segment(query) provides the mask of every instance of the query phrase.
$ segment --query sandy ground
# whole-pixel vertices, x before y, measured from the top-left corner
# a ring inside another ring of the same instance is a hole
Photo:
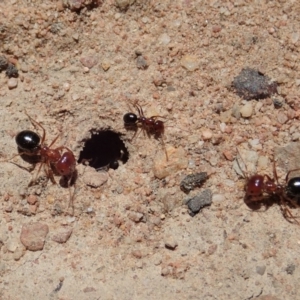
[[[116,1],[109,0],[99,1],[0,1],[0,53],[19,68],[19,78],[10,80],[2,71],[0,75],[1,201],[0,224],[0,299],[249,299],[300,299],[299,282],[300,226],[286,221],[278,204],[255,212],[244,203],[244,181],[236,165],[237,147],[241,153],[249,175],[256,171],[273,177],[273,158],[278,159],[277,170],[280,183],[285,184],[286,171],[299,167],[299,114],[300,4],[296,1],[178,1]],[[77,165],[78,175],[75,187],[74,214],[67,208],[73,189],[51,184],[42,170],[35,185],[27,187],[35,172],[26,171],[31,165],[18,156],[15,135],[25,129],[41,132],[33,127],[25,112],[45,127],[48,145],[59,133],[59,138],[55,145],[69,147],[77,157],[91,133],[108,129],[119,133],[129,152],[129,159],[117,169],[99,173],[85,165]],[[245,66],[256,69],[278,83],[278,94],[259,101],[241,99],[229,85]],[[128,104],[138,100],[146,116],[158,115],[165,123],[164,144],[170,159],[166,163],[162,141],[141,133],[131,141],[132,132],[124,129],[123,115],[131,110]],[[187,174],[207,171],[209,179],[191,192],[192,196],[208,188],[213,192],[212,205],[204,208],[194,217],[190,216],[184,202],[188,196],[179,189],[180,182]],[[247,119],[240,114],[246,104]],[[283,104],[278,108],[274,107],[273,99]],[[299,209],[290,209],[296,217]],[[32,251],[36,247],[43,250]]]

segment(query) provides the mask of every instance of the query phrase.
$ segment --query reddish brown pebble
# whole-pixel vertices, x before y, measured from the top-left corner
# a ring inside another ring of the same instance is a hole
[[[224,156],[227,160],[232,161],[234,160],[234,157],[231,151],[227,150],[224,150],[223,153]]]
[[[37,196],[33,195],[29,195],[27,198],[27,203],[31,205],[34,205],[37,201],[38,200]]]
[[[80,58],[80,63],[81,61],[82,65],[90,69],[91,68],[97,64],[98,62],[98,58],[94,55],[88,55]]]
[[[42,250],[44,246],[46,237],[48,233],[49,229],[47,225],[37,222],[36,223],[26,224],[22,226],[22,229],[20,238],[22,243],[28,250],[35,251]]]

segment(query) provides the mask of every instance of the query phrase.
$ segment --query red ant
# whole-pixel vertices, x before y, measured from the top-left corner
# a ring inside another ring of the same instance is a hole
[[[44,128],[41,124],[36,121],[26,113],[29,119],[33,126],[41,128],[43,133],[41,138],[37,133],[30,130],[26,130],[22,131],[17,134],[15,139],[20,153],[17,155],[24,156],[33,156],[39,158],[40,165],[35,177],[29,184],[29,186],[34,185],[37,177],[43,165],[45,166],[45,171],[47,178],[51,180],[52,183],[56,184],[53,173],[55,173],[64,177],[67,181],[69,186],[75,181],[76,173],[76,160],[73,153],[68,147],[62,146],[55,148],[51,148],[58,139],[59,135],[51,142],[49,146],[45,145],[46,133]],[[72,196],[71,201],[72,203]]]
[[[242,169],[239,164],[238,159],[237,162],[246,180],[244,188],[246,193],[244,201],[250,207],[254,204],[261,204],[264,200],[266,205],[268,201],[269,202],[273,203],[279,200],[279,204],[284,217],[288,220],[288,218],[292,218],[296,223],[300,225],[291,212],[287,206],[291,205],[294,207],[300,207],[292,198],[299,198],[300,194],[300,177],[296,177],[289,179],[290,173],[295,171],[299,169],[289,171],[286,176],[286,181],[285,185],[280,184],[278,178],[276,168],[275,161],[273,161],[273,178],[265,174],[264,175],[256,174],[249,177]],[[240,154],[238,150],[239,155],[243,161],[241,154]]]
[[[133,102],[133,106],[137,109],[138,113],[138,116],[134,113],[130,112],[126,113],[123,117],[124,125],[129,128],[134,128],[136,131],[132,138],[132,140],[135,136],[137,132],[138,127],[140,127],[143,131],[147,133],[148,136],[153,135],[157,138],[160,137],[164,148],[167,160],[168,160],[168,156],[166,150],[163,138],[162,137],[164,133],[164,122],[160,120],[157,119],[160,118],[164,118],[160,116],[152,116],[148,118],[145,116],[142,107],[138,104]]]

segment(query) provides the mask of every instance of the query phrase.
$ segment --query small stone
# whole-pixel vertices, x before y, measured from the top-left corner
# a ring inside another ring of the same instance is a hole
[[[244,68],[237,77],[235,77],[232,83],[232,86],[235,90],[238,95],[246,100],[256,99],[257,100],[266,98],[277,92],[277,83],[272,81],[266,76],[260,72],[254,69],[248,68]]]
[[[18,246],[18,244],[17,240],[13,239],[12,239],[8,241],[6,245],[6,247],[8,251],[13,253],[14,252],[15,252]]]
[[[130,213],[129,211],[128,218],[131,220],[137,223],[141,221],[143,218],[143,214],[138,212],[131,211]]]
[[[198,186],[199,187],[208,177],[206,172],[199,172],[201,173],[190,174],[188,175],[181,181],[180,186],[181,190],[187,193],[194,189],[194,188]]]
[[[212,193],[210,189],[207,189],[205,190],[196,196],[192,198],[185,200],[185,204],[187,205],[189,209],[189,213],[192,217],[196,215],[200,210],[202,208],[205,206],[211,205],[212,201]]]
[[[288,120],[288,118],[286,114],[282,112],[279,112],[277,118],[277,119],[280,124],[283,124],[287,122]]]
[[[72,36],[72,37],[77,43],[79,40],[79,34],[78,33],[74,33]]]
[[[181,60],[181,65],[186,69],[189,71],[194,71],[198,69],[199,67],[199,63],[198,58],[194,55],[185,55]]]
[[[70,89],[70,84],[67,82],[66,81],[63,85],[63,87],[65,91],[69,91]]]
[[[67,241],[70,237],[72,233],[73,229],[71,228],[65,228],[58,233],[53,236],[52,239],[54,241],[61,244],[67,242]]]
[[[261,275],[264,275],[266,268],[266,266],[262,265],[264,266],[256,266],[256,271],[259,275],[263,276]]]
[[[28,65],[24,63],[23,62],[20,66],[20,70],[24,73],[27,73],[29,70]]]
[[[212,202],[214,203],[221,202],[225,201],[225,196],[222,194],[213,194],[212,198]]]
[[[175,250],[175,249],[178,245],[177,241],[173,238],[175,237],[167,237],[165,240],[165,246],[166,248],[171,250]]]
[[[296,268],[297,267],[293,264],[289,264],[286,268],[285,271],[288,273],[286,274],[292,275],[294,272]]]
[[[38,200],[37,196],[33,195],[29,195],[27,198],[27,203],[31,205],[34,205]]]
[[[11,77],[17,78],[18,76],[18,70],[14,64],[9,63],[7,68],[6,71],[6,76],[10,78],[13,78]]]
[[[82,65],[90,69],[98,63],[98,57],[94,55],[86,55],[88,56],[84,56],[80,58],[80,63],[81,61]]]
[[[242,116],[242,117],[247,118],[252,116],[253,111],[253,107],[251,102],[246,103],[241,109],[240,112]]]
[[[17,87],[18,85],[18,79],[16,78],[10,78],[8,81],[8,87],[9,89],[13,89]]]
[[[116,5],[119,9],[123,10],[127,9],[129,5],[131,5],[136,1],[134,0],[115,0],[116,4]]]
[[[186,155],[185,150],[181,147],[177,148],[171,147],[173,146],[168,146],[165,150],[167,154],[168,158],[167,160],[166,155],[164,151],[158,152],[154,160],[153,170],[154,176],[160,179],[162,179],[170,175],[175,173],[179,170],[186,168],[188,164],[188,159]]]
[[[141,55],[137,57],[136,61],[137,67],[138,69],[142,69],[144,70],[148,68],[149,67],[149,63],[148,62],[144,57],[144,56]]]
[[[108,178],[108,173],[104,171],[97,172],[94,168],[88,167],[87,168],[87,169],[82,176],[82,179],[85,184],[94,188],[97,188],[101,186],[107,182]]]
[[[213,134],[211,130],[209,129],[203,129],[201,133],[202,133],[202,137],[204,141],[209,140],[212,138]]]
[[[109,70],[111,66],[110,62],[106,61],[103,61],[101,64],[101,66],[104,71],[108,71]]]
[[[170,43],[171,39],[169,35],[165,33],[163,33],[159,38],[159,43],[164,44],[162,45],[166,45]]]
[[[32,223],[23,225],[22,227],[21,234],[20,238],[22,243],[28,250],[35,251],[42,250],[44,246],[46,237],[48,233],[49,229],[47,225],[39,222],[35,222],[37,223]]]
[[[136,258],[141,259],[143,255],[142,254],[141,250],[132,250],[131,254]]]
[[[224,150],[223,153],[224,156],[227,160],[232,161],[236,158],[234,156],[232,152],[233,151],[228,150]]]

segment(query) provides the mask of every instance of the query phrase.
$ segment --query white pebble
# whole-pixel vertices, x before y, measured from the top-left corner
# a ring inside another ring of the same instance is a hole
[[[65,91],[69,91],[70,89],[70,84],[67,82],[66,81],[63,85],[63,87]]]
[[[223,132],[224,133],[226,129],[226,125],[223,121],[221,124],[220,122],[220,128],[221,132]]]
[[[18,79],[16,78],[11,78],[9,79],[7,85],[8,83],[8,88],[11,89],[16,88],[18,85]]]
[[[172,40],[171,39],[166,33],[163,33],[159,38],[159,42],[164,45],[170,44],[168,43]]]
[[[241,109],[240,111],[241,115],[245,118],[251,117],[252,113],[253,113],[253,109],[252,104],[251,102],[247,102]]]

